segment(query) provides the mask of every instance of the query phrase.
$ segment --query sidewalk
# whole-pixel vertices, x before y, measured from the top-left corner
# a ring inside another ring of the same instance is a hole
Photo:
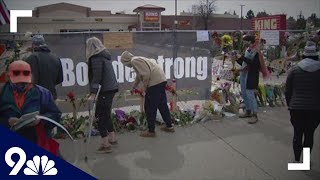
[[[319,127],[316,133],[314,148],[311,158],[313,163],[312,171],[287,171],[287,163],[292,161],[293,157],[293,152],[291,146],[293,130],[289,120],[289,116],[288,111],[284,108],[276,107],[278,108],[260,108],[260,121],[254,125],[247,124],[245,120],[241,120],[236,118],[226,118],[221,122],[210,121],[203,124],[200,123],[186,127],[177,127],[175,134],[168,134],[161,132],[157,129],[158,137],[154,139],[148,139],[140,138],[138,132],[121,134],[119,136],[119,144],[114,148],[114,152],[110,154],[97,154],[95,151],[99,144],[99,137],[94,137],[89,148],[89,154],[88,167],[91,168],[93,175],[99,179],[110,179],[114,180],[121,179],[127,179],[138,180],[142,179],[189,180],[211,179],[232,180],[246,180],[250,179],[259,180],[270,179],[289,180],[313,180],[320,179],[320,138]],[[65,140],[61,142],[62,153],[71,164],[78,155],[83,162],[85,145],[78,143],[74,144],[69,140]]]

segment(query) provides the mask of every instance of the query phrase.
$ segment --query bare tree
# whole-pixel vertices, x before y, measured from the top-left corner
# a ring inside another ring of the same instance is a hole
[[[200,0],[198,5],[196,5],[197,9],[197,13],[201,18],[203,22],[204,28],[206,30],[208,30],[208,26],[210,17],[211,17],[216,10],[216,1],[218,0]]]

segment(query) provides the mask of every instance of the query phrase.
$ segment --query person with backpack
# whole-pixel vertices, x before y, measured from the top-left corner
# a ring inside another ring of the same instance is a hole
[[[11,128],[17,124],[22,116],[32,113],[37,112],[42,116],[55,120],[56,122],[60,122],[61,118],[61,112],[55,103],[52,95],[50,91],[42,87],[32,83],[32,73],[30,65],[24,61],[20,60],[12,62],[9,66],[8,71],[9,82],[8,80],[5,84],[0,91],[0,124],[7,128]],[[37,145],[57,156],[59,155],[59,143],[50,137],[50,133],[55,126],[53,124],[37,119],[36,120],[17,130],[16,133]]]
[[[36,34],[32,36],[32,45],[33,53],[27,58],[26,62],[30,64],[33,74],[32,72],[33,80],[32,78],[33,83],[41,86],[49,90],[52,94],[55,100],[57,98],[56,85],[61,84],[63,81],[63,71],[61,62],[59,58],[53,54],[52,53],[45,41],[44,37],[41,35]]]

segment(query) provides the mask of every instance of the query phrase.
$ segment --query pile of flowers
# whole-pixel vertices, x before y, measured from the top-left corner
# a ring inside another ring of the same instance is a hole
[[[126,112],[120,109],[116,109],[112,115],[112,121],[116,132],[124,132],[124,130],[133,131],[138,129],[143,130],[145,130],[147,126],[146,115],[136,110],[131,111],[129,114],[126,114]]]

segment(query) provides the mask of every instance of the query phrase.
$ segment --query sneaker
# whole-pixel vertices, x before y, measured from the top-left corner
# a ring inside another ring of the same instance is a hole
[[[175,132],[175,131],[174,127],[168,127],[165,125],[164,125],[160,127],[160,131],[161,130],[165,132],[171,132],[171,133]]]
[[[139,135],[142,137],[152,137],[150,138],[156,137],[156,133],[154,132],[144,131],[146,132],[143,132]]]
[[[248,123],[250,124],[254,124],[258,122],[258,118],[256,114],[254,115],[249,119]]]
[[[107,147],[103,146],[100,146],[97,151],[99,153],[111,153],[112,151],[111,146]]]

